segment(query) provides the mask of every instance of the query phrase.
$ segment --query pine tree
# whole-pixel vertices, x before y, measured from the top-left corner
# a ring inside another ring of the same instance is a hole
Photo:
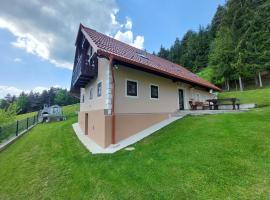
[[[169,50],[168,50],[161,45],[160,49],[157,55],[160,57],[165,59],[169,59]]]
[[[230,87],[229,83],[232,78],[232,74],[234,73],[233,65],[234,57],[234,47],[232,37],[230,30],[226,27],[222,27],[218,32],[210,54],[209,59],[210,65],[213,67],[214,71],[214,79],[217,80],[224,78],[225,84],[228,91]]]

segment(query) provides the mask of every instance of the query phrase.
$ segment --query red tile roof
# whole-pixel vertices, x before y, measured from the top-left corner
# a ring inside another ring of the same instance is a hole
[[[112,56],[114,59],[131,64],[133,64],[139,67],[154,71],[179,79],[208,88],[216,90],[220,90],[221,89],[207,81],[201,78],[180,65],[176,64],[164,59],[131,46],[127,44],[117,40],[98,32],[94,30],[81,25],[81,29],[88,35],[96,47],[99,55],[107,56],[108,57]]]

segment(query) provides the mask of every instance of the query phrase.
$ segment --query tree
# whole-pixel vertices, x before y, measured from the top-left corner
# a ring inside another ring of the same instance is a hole
[[[169,60],[175,63],[180,64],[180,60],[182,52],[181,51],[182,47],[181,46],[181,40],[180,42],[179,38],[176,38],[175,42],[174,43],[171,47],[169,51]]]
[[[22,114],[20,113],[24,113],[28,112],[29,102],[27,96],[27,94],[23,93],[25,92],[22,92],[17,99],[17,105],[19,109],[19,113]]]
[[[160,57],[165,59],[169,59],[169,50],[168,50],[161,45],[160,49],[157,55]]]
[[[194,66],[193,66],[196,55],[195,51],[196,47],[194,46],[198,45],[196,43],[196,32],[189,30],[183,37],[182,42],[181,40],[181,45],[182,51],[180,59],[180,64],[189,69],[192,70]]]
[[[213,67],[214,71],[214,79],[219,80],[222,78],[224,78],[225,83],[227,90],[230,90],[230,86],[229,82],[233,77],[232,76],[235,72],[233,68],[234,58],[234,52],[235,54],[234,45],[232,40],[232,36],[230,30],[226,27],[222,27],[219,31],[216,38],[214,43],[213,44],[211,52],[209,56],[209,58],[210,66]]]
[[[226,9],[224,6],[219,5],[215,14],[212,20],[210,27],[210,34],[212,38],[216,38],[216,35],[219,30],[225,13]]]
[[[18,112],[18,107],[16,103],[11,103],[13,104],[10,104],[8,108],[6,110],[2,109],[0,109],[0,124],[4,124],[13,122],[15,119],[15,117]]]
[[[5,99],[0,99],[0,109],[4,109],[4,110],[8,108],[9,104],[7,100]]]
[[[66,104],[68,98],[67,96],[67,92],[64,90],[59,90],[56,95],[55,98],[55,103],[62,106]]]
[[[195,39],[194,46],[190,48],[194,48],[195,59],[193,63],[193,69],[192,71],[196,73],[200,71],[208,66],[208,57],[210,49],[211,38],[210,37],[209,27],[207,28],[201,27],[200,25],[199,31],[197,34]]]
[[[44,90],[41,94],[32,92],[32,90],[29,94],[23,92],[17,97],[9,95],[6,96],[5,99],[0,99],[0,109],[4,110],[0,112],[2,112],[7,111],[8,107],[13,104],[16,103],[16,105],[20,114],[35,111],[41,110],[44,104],[50,105],[57,104],[63,106],[78,103],[79,101],[77,98],[73,97],[67,89],[55,88],[53,88],[53,87],[48,90]]]
[[[261,2],[256,2],[253,4],[251,4],[254,9],[249,12],[249,15],[252,16],[252,20],[246,25],[245,29],[246,31],[241,40],[240,49],[243,53],[245,57],[245,64],[248,68],[248,76],[255,78],[256,85],[258,82],[260,87],[264,86],[263,85],[261,77],[261,72],[269,68],[270,60],[270,14],[269,16],[270,8],[270,3],[266,4],[262,4]]]
[[[261,75],[262,71],[270,69],[270,0],[228,0],[224,6],[219,6],[214,16],[210,25],[205,28],[200,26],[198,31],[188,30],[182,39],[177,38],[172,46],[168,50],[162,47],[157,55],[182,65],[195,73],[204,74],[199,72],[203,71],[206,67],[210,67],[213,75],[212,80],[216,83],[224,82],[228,91],[230,88],[230,82],[234,81],[235,83],[239,82],[240,89],[244,87],[242,80],[254,78],[258,86],[263,87]]]

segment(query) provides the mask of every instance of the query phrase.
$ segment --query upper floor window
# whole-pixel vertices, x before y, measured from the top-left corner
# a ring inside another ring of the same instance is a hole
[[[102,93],[102,82],[99,82],[97,85],[97,97],[101,97]]]
[[[158,99],[159,97],[159,87],[156,85],[150,85],[150,95],[151,99]]]
[[[90,88],[89,94],[89,98],[92,99],[93,99],[93,88]]]
[[[87,61],[90,65],[91,55],[92,57],[92,52],[93,50],[91,45],[90,45],[87,51]]]
[[[138,95],[138,83],[137,81],[127,80],[126,83],[126,96],[137,97]]]
[[[84,94],[82,94],[81,97],[81,103],[84,103]]]
[[[198,93],[196,93],[196,100],[199,101],[200,101],[200,94]]]

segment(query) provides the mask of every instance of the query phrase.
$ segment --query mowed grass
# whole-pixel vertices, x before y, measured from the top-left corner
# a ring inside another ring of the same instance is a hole
[[[227,92],[221,93],[219,94],[219,98],[230,98],[234,97],[239,98],[241,103],[256,103],[257,107],[268,106],[270,105],[270,88],[262,88],[264,89],[250,90],[249,90],[241,92]]]
[[[127,151],[123,150],[111,155],[91,155],[79,141],[71,128],[71,124],[78,120],[72,113],[79,107],[70,106],[66,110],[68,117],[67,121],[39,125],[5,150],[0,153],[0,199],[133,199],[269,199],[270,193],[270,107],[258,108],[250,112],[229,114],[197,116],[190,116],[175,122],[134,145],[135,151]]]
[[[31,112],[27,113],[18,115],[16,115],[15,119],[17,120],[21,120],[32,117],[38,114],[38,112]]]
[[[73,105],[65,106],[63,108],[63,112],[64,114],[68,114],[68,116],[71,112],[73,114],[74,112],[79,110],[79,104],[75,105]],[[15,119],[18,120],[26,119],[28,116],[29,118],[34,116],[38,114],[38,112],[28,112],[30,113],[21,114],[16,116]]]

